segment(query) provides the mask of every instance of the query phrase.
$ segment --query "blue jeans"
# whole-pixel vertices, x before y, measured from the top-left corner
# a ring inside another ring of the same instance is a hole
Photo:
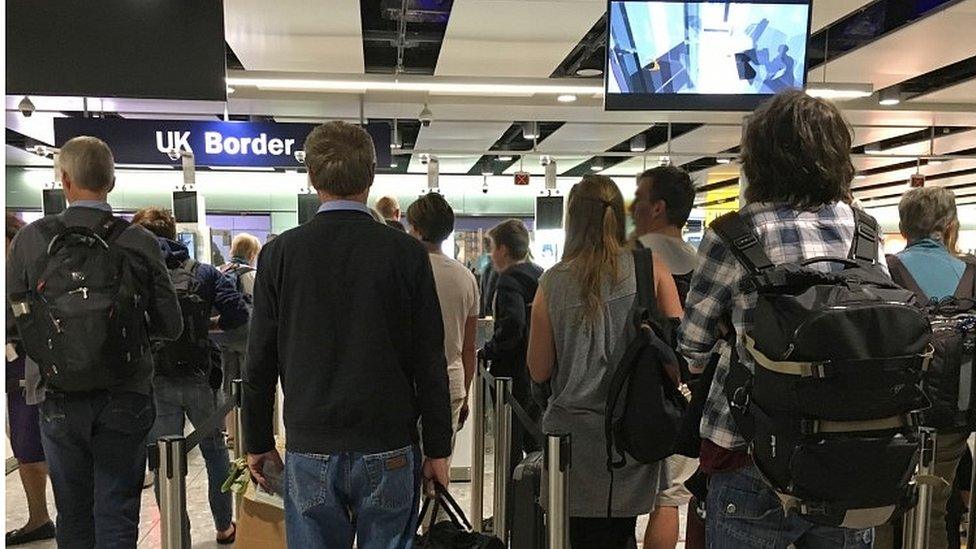
[[[59,548],[134,548],[137,544],[141,494],[146,462],[145,440],[155,417],[151,396],[128,392],[120,393],[100,392],[75,396],[49,392],[40,406],[41,435],[55,497],[57,512],[57,544]]]
[[[183,435],[186,417],[195,426],[201,425],[217,410],[217,396],[206,379],[200,376],[174,377],[156,376],[154,380],[154,394],[156,406],[156,421],[149,438],[150,443],[165,435]],[[232,519],[232,493],[221,493],[221,486],[227,477],[230,465],[229,455],[225,440],[219,428],[215,428],[210,435],[203,438],[199,445],[207,469],[209,501],[215,527],[219,531],[229,529]],[[189,519],[185,514],[184,523],[185,541],[189,544]],[[158,503],[159,483],[155,482],[154,486]]]
[[[784,549],[792,544],[798,549],[871,549],[873,539],[873,529],[859,530],[819,526],[805,520],[793,513],[786,515],[780,501],[773,490],[763,480],[754,466],[726,473],[717,473],[710,476],[707,503],[706,539],[709,549],[738,549],[745,548],[768,549]]]
[[[289,547],[336,549],[352,549],[354,537],[359,549],[400,549],[412,547],[417,527],[422,462],[418,446],[408,446],[403,448],[376,454],[349,452],[327,455],[286,452],[284,486],[287,541]]]

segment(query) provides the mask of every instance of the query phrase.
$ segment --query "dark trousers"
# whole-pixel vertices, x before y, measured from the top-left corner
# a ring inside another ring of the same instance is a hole
[[[606,549],[625,549],[636,548],[636,539],[635,535],[636,523],[636,517],[610,518],[592,518],[570,517],[570,546],[574,549],[587,549],[591,548]]]
[[[40,407],[42,441],[54,492],[57,511],[57,543],[59,548],[134,548],[137,544],[141,494],[146,464],[146,437],[155,419],[155,409],[150,395],[100,392],[95,394],[71,395],[49,393]]]

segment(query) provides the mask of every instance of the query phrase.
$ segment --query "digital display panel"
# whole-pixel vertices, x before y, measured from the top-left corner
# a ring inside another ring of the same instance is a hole
[[[806,55],[810,21],[810,0],[694,1],[634,0],[611,0],[608,5],[607,61],[605,106],[609,110],[751,110],[765,99],[784,89],[804,87],[806,79]]]

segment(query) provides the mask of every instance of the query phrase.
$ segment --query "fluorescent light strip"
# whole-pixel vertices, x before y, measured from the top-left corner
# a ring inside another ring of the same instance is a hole
[[[395,91],[414,92],[504,95],[541,94],[561,95],[565,94],[600,95],[604,92],[602,86],[521,84],[443,82],[369,81],[309,79],[261,78],[247,77],[228,77],[227,84],[234,86],[253,86],[263,89],[341,91],[363,92],[370,91]]]
[[[873,85],[869,84],[855,83],[828,83],[807,83],[806,93],[811,96],[825,99],[838,100],[854,99],[868,97],[873,94]]]
[[[271,172],[276,171],[271,167],[265,167],[243,166],[210,166],[209,169],[216,171],[244,171],[267,172]]]

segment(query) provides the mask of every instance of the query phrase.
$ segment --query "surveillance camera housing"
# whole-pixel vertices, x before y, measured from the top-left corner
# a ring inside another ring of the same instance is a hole
[[[294,152],[294,158],[295,158],[297,162],[304,164],[304,163],[306,156],[305,151],[301,150],[298,150]]]
[[[174,148],[167,150],[167,154],[170,159],[174,161],[178,160],[181,158],[181,154],[179,150]]]
[[[29,117],[33,114],[35,110],[35,106],[29,98],[25,96],[18,104],[18,108],[24,117]]]
[[[433,114],[426,104],[425,104],[418,116],[418,119],[421,123],[423,127],[429,127],[433,120]]]
[[[429,163],[430,159],[429,155],[426,154],[422,154],[420,158],[422,165],[426,165]]]

